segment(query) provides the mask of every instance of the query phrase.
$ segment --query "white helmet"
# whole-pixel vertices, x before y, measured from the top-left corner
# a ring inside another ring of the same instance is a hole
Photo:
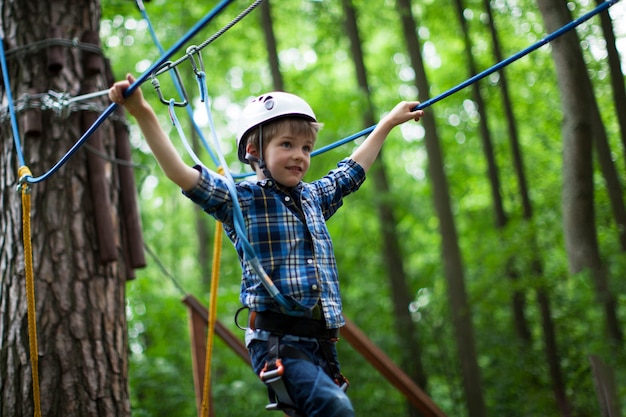
[[[244,108],[238,123],[237,134],[237,141],[238,157],[241,162],[248,163],[246,156],[246,143],[243,143],[242,138],[253,128],[275,119],[286,116],[300,116],[309,119],[313,122],[317,122],[316,117],[311,107],[301,98],[295,95],[289,93],[276,91],[264,94],[256,98]]]

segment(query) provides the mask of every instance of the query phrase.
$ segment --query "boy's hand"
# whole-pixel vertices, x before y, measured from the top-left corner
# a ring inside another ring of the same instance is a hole
[[[424,114],[424,110],[414,110],[420,103],[417,101],[402,101],[395,106],[381,121],[381,123],[388,123],[390,128],[392,128],[407,121],[412,120],[419,121]]]
[[[123,105],[131,114],[135,116],[142,111],[142,110],[146,105],[140,88],[137,88],[130,96],[125,98],[124,95],[125,91],[135,82],[135,78],[131,74],[127,74],[127,79],[116,82],[109,90],[109,97],[111,101],[119,105]]]

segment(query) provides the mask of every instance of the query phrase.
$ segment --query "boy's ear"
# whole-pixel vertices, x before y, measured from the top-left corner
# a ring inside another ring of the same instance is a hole
[[[246,153],[251,155],[257,158],[259,158],[259,154],[257,150],[255,145],[252,143],[248,143],[246,146]]]

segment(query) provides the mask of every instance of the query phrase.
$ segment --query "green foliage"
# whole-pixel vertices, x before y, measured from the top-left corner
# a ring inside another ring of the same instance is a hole
[[[436,117],[462,253],[486,401],[490,415],[524,416],[557,415],[544,349],[537,290],[545,289],[549,294],[565,382],[577,415],[599,415],[588,355],[597,354],[615,370],[620,395],[626,399],[625,354],[606,341],[603,316],[588,275],[570,275],[563,240],[560,196],[561,176],[560,102],[549,47],[545,47],[505,68],[516,115],[527,178],[533,206],[533,219],[524,220],[496,75],[481,81],[501,177],[502,193],[509,221],[506,227],[496,231],[476,113],[468,89],[460,92],[426,110]],[[447,415],[466,416],[441,256],[439,226],[434,210],[422,132],[419,126],[394,130],[385,145],[383,159],[391,185],[391,194],[382,197],[369,180],[329,222],[339,266],[346,314],[396,362],[402,356],[395,331],[391,295],[385,275],[375,198],[388,198],[393,202],[404,263],[414,301],[410,307],[419,336],[430,395]],[[176,284],[152,260],[128,287],[128,311],[131,346],[130,386],[135,416],[192,416],[196,414],[186,310],[180,300],[186,291],[208,301],[208,286],[198,254],[196,211],[162,175],[137,130],[133,127],[134,160],[148,169],[137,171],[145,239]],[[323,146],[363,129],[364,96],[357,88],[340,2],[326,1],[272,2],[274,25],[286,89],[306,97],[324,124],[317,146]],[[202,51],[215,111],[214,117],[231,169],[242,170],[232,154],[233,122],[248,97],[272,89],[263,35],[256,11]],[[380,116],[400,99],[413,99],[417,96],[394,1],[355,1],[373,101]],[[429,1],[413,3],[432,96],[438,95],[468,78],[461,34],[452,4]],[[128,72],[139,74],[160,56],[131,1],[117,1],[103,2],[103,43],[118,79]],[[217,416],[266,415],[264,388],[246,365],[219,341],[215,346],[213,392]],[[406,415],[406,403],[401,395],[343,341],[339,345],[342,367],[352,383],[350,394],[359,415]],[[542,19],[533,2],[491,2],[502,48],[507,57],[543,37]],[[613,292],[617,295],[621,323],[626,321],[625,263],[601,176],[596,181],[598,238]],[[581,29],[587,60],[622,179],[625,166],[604,61],[595,56],[602,37],[595,21]],[[175,3],[155,0],[144,3],[163,45],[170,47],[211,8],[204,2]],[[231,319],[238,307],[239,267],[231,244],[224,241],[219,298],[219,318],[239,335]],[[477,63],[484,69],[494,63],[481,1],[466,1]],[[510,304],[514,291],[523,293],[531,335],[530,343],[522,343],[515,334]],[[356,147],[355,142],[315,158],[307,179],[320,177]],[[238,0],[227,13],[208,26],[192,43],[198,44],[249,4]],[[147,83],[142,90],[158,110],[164,128],[171,129],[165,106],[159,105],[153,90]],[[196,85],[188,65],[180,66],[189,93],[197,99]],[[538,275],[533,261],[539,259],[544,272]],[[590,6],[575,5],[575,17]],[[212,168],[210,158],[202,151],[199,156]],[[175,131],[171,136],[184,155]],[[517,274],[514,281],[506,276],[511,270]]]

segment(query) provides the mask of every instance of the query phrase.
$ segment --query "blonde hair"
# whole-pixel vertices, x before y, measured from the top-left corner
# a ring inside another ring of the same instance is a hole
[[[262,152],[262,147],[268,144],[271,139],[275,137],[284,130],[295,136],[302,136],[315,142],[317,138],[317,135],[323,124],[301,117],[288,116],[276,119],[250,129],[246,134],[244,138],[246,145],[251,144],[258,150]],[[259,137],[262,133],[262,138]]]

